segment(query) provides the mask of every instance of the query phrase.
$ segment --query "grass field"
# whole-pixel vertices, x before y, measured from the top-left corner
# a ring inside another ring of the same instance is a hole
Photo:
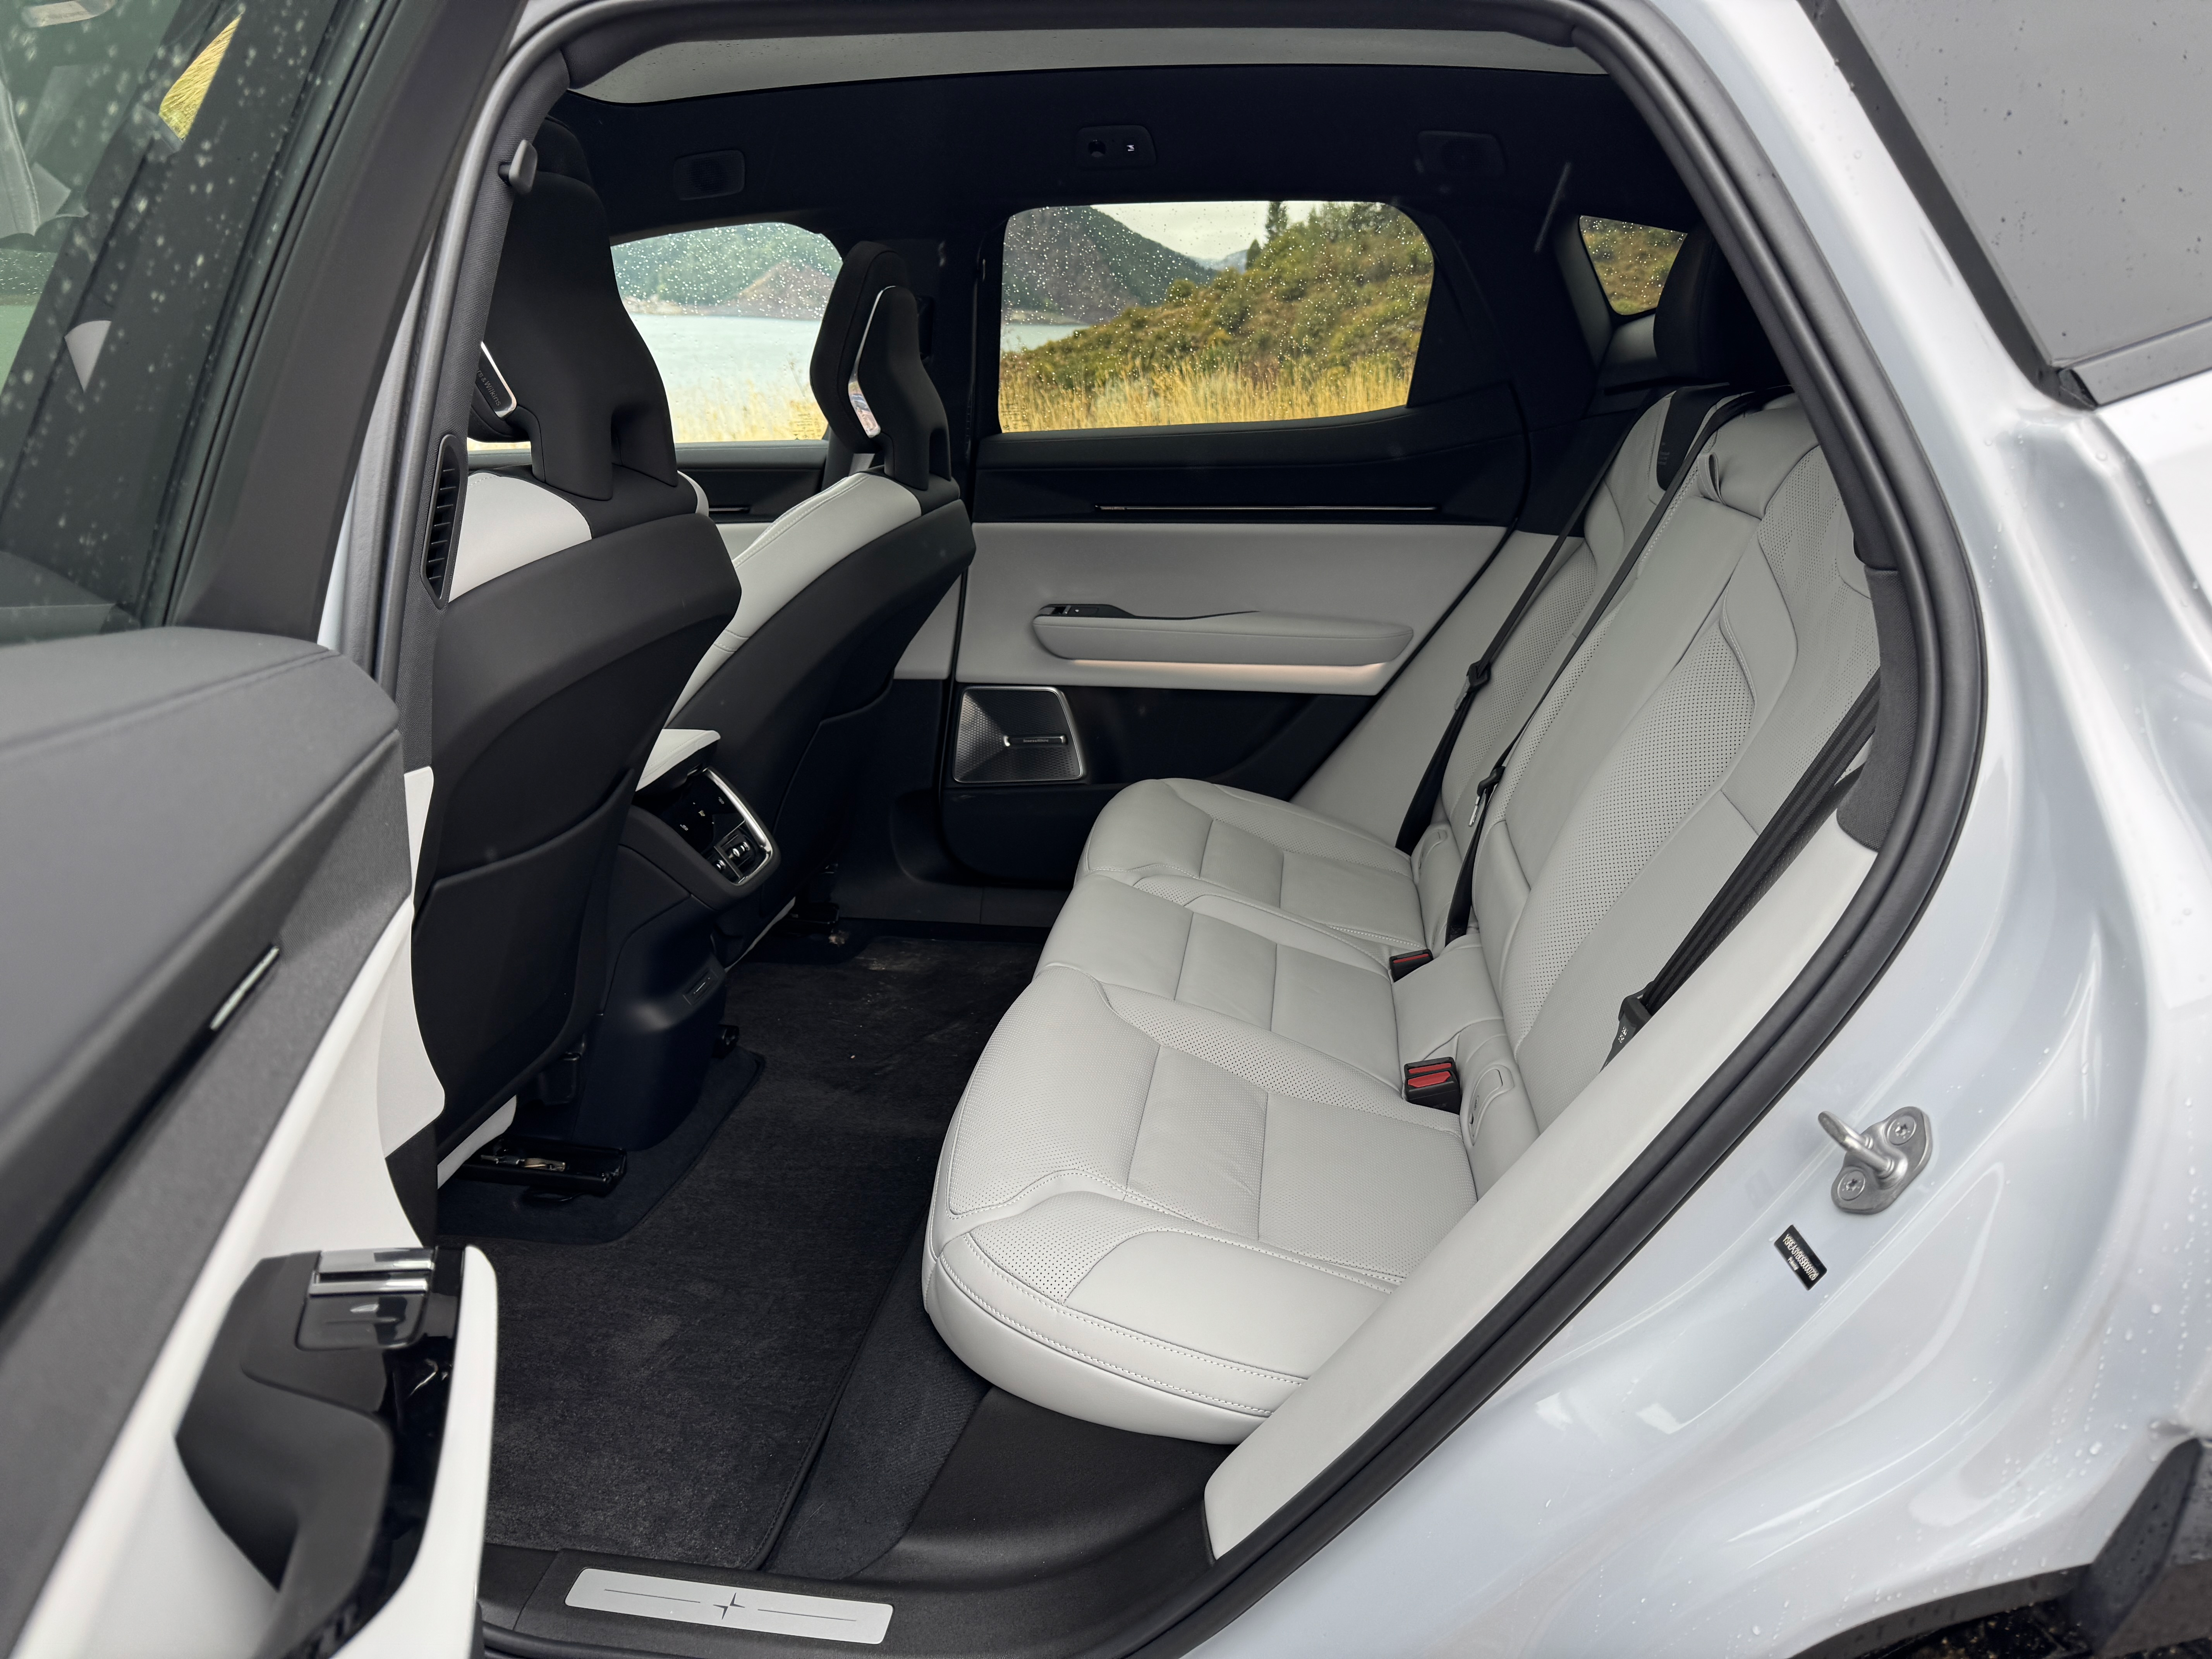
[[[1580,222],[1584,243],[1609,302],[1619,315],[1635,316],[1656,307],[1666,278],[1685,239],[1684,233],[1620,221],[1585,216]]]
[[[1125,376],[1093,387],[1070,387],[1025,371],[1023,361],[1029,354],[1017,352],[1001,357],[1000,428],[1009,432],[1067,430],[1288,420],[1350,414],[1399,406],[1405,401],[1410,371],[1388,360],[1368,359],[1315,373],[1248,366],[1206,372],[1183,364],[1152,368],[1133,364]]]
[[[679,385],[670,389],[671,413],[677,442],[741,441],[820,438],[825,421],[811,397],[793,397],[766,394],[749,381],[735,386],[720,379]]]

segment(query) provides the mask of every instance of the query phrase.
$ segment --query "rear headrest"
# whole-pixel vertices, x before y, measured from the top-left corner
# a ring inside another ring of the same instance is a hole
[[[1667,278],[1654,321],[1654,342],[1660,365],[1669,377],[1695,383],[1720,382],[1752,388],[1783,385],[1786,379],[1741,287],[1708,231],[1702,226],[1689,233]]]
[[[542,167],[529,194],[514,198],[483,337],[485,344],[517,400],[507,420],[530,438],[534,476],[556,489],[597,501],[611,498],[617,463],[672,487],[678,480],[672,429],[663,383],[650,353],[623,306],[611,260],[605,214],[589,184]]]
[[[810,369],[810,382],[830,428],[833,452],[840,446],[852,453],[881,453],[885,474],[916,490],[926,487],[931,475],[950,476],[948,417],[920,356],[919,305],[908,284],[904,261],[881,244],[862,241],[848,251],[828,300]]]

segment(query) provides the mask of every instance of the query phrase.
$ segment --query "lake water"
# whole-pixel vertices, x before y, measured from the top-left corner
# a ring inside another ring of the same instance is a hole
[[[810,398],[806,372],[818,331],[818,323],[809,320],[730,317],[635,315],[633,319],[655,359],[672,398],[692,387],[702,394],[717,385],[734,392],[750,384],[769,400]]]
[[[1002,353],[1029,349],[1049,341],[1063,338],[1078,331],[1082,325],[1002,324],[1000,332]]]
[[[733,390],[750,383],[768,398],[808,397],[807,370],[819,328],[815,321],[734,317],[635,315],[633,319],[654,356],[672,397],[683,387],[696,386],[702,392],[717,384]],[[1005,325],[1000,330],[1002,351],[1023,349],[1074,333],[1079,325]]]

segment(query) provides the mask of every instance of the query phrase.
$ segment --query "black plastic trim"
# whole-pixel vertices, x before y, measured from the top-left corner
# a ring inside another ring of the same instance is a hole
[[[1901,1644],[1999,1614],[2056,1600],[2075,1589],[2084,1571],[2075,1567],[1959,1593],[1881,1616],[1802,1650],[1795,1659],[1860,1659],[1891,1652]]]
[[[975,493],[977,522],[1088,517],[1098,511],[1135,511],[1152,516],[1267,511],[1284,507],[1352,516],[1380,509],[1395,521],[1408,516],[1394,509],[1418,507],[1444,519],[1498,524],[1508,518],[1524,489],[1527,449],[1519,404],[1510,385],[1503,381],[1432,404],[1316,420],[1068,432],[993,434],[977,446]]]

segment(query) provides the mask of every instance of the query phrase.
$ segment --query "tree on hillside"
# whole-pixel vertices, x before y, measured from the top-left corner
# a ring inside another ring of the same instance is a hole
[[[1264,245],[1255,245],[1245,270],[1224,269],[1202,283],[1180,279],[1158,305],[1127,307],[1112,319],[1006,358],[1001,377],[1009,386],[1025,381],[1042,387],[1091,392],[1116,382],[1174,374],[1231,374],[1261,381],[1286,375],[1310,380],[1359,370],[1409,378],[1433,276],[1431,250],[1419,229],[1397,210],[1377,204],[1326,203],[1296,224],[1285,220]]]
[[[1285,203],[1279,199],[1267,203],[1264,222],[1264,237],[1267,241],[1273,242],[1288,229],[1289,221]]]

